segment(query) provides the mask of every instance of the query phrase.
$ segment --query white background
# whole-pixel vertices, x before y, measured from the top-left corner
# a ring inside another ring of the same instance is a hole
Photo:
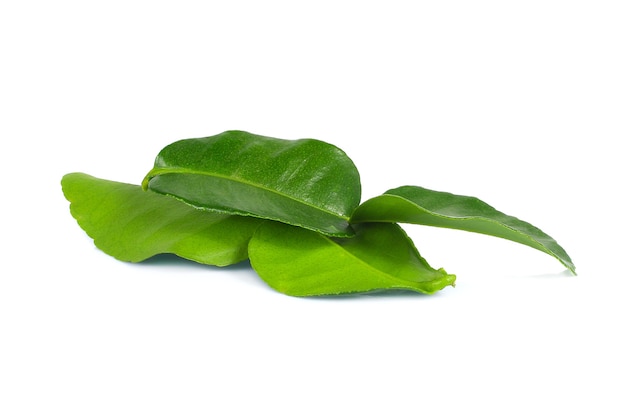
[[[380,1],[251,2],[123,1],[6,1],[0,4],[0,132],[2,136],[2,262],[0,266],[0,403],[133,403],[354,402],[361,401],[451,403],[458,402],[529,403],[568,402],[623,403],[626,358],[624,232],[624,146],[620,141],[626,131],[626,11],[622,1]],[[560,242],[576,262],[579,276],[572,276],[554,259],[538,251],[503,240],[452,230],[405,226],[428,262],[457,275],[457,286],[430,297],[406,293],[306,299],[283,296],[266,286],[246,264],[220,270],[170,258],[139,264],[124,264],[100,252],[72,219],[59,184],[62,174],[78,171],[113,180],[138,184],[162,147],[178,139],[213,135],[228,129],[241,129],[264,135],[291,139],[311,137],[331,142],[349,153],[361,171],[364,200],[394,187],[409,184],[478,197],[502,211],[535,224]]]

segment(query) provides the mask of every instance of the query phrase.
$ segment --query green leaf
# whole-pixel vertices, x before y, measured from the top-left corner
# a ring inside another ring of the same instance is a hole
[[[249,244],[250,263],[262,279],[277,291],[294,296],[307,296],[365,292],[384,289],[405,289],[430,294],[455,283],[455,276],[446,274],[443,269],[435,270],[422,258],[407,235],[397,224],[385,223],[366,223],[355,226],[356,236],[352,238],[331,238],[316,232],[275,222],[267,222],[258,228]]]
[[[140,186],[99,179],[82,173],[74,173],[63,176],[62,186],[65,197],[71,202],[70,211],[81,227],[94,241],[97,247],[106,253],[122,261],[138,262],[160,253],[171,253],[200,263],[221,266],[229,265],[246,259],[248,241],[255,230],[262,221],[254,218],[213,213],[202,211],[168,197],[156,193],[143,191]]]
[[[382,195],[368,200],[356,209],[351,219],[351,223],[370,222],[401,222],[464,230],[503,238],[529,246],[553,256],[575,274],[575,267],[565,250],[551,237],[539,229],[528,223],[498,211],[484,202],[474,197],[462,196],[430,190],[415,186],[405,186],[387,191]]]
[[[261,136],[239,131],[228,131],[218,135],[204,138],[182,140],[165,147],[157,156],[154,167],[147,175],[142,184],[144,188],[179,199],[196,207],[217,212],[271,219],[317,231],[332,236],[347,237],[354,234],[347,220],[359,203],[361,190],[359,174],[353,163],[343,151],[330,144],[314,139],[286,140]]]

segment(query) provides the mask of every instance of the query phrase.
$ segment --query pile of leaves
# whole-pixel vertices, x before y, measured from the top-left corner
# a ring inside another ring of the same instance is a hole
[[[430,266],[398,223],[418,224],[470,231],[499,237],[521,243],[551,255],[573,272],[575,268],[569,256],[555,240],[533,225],[502,213],[476,198],[435,191],[416,186],[399,187],[361,203],[361,186],[359,173],[351,159],[340,149],[328,143],[313,139],[287,140],[261,136],[241,131],[228,131],[214,136],[177,141],[163,148],[140,186],[100,179],[81,173],[66,174],[62,180],[63,193],[70,203],[71,214],[102,251],[122,261],[139,262],[158,254],[169,253],[204,264],[226,266],[248,259],[259,276],[275,290],[292,296],[307,296],[365,292],[388,289],[403,289],[430,294],[455,283],[455,276]]]

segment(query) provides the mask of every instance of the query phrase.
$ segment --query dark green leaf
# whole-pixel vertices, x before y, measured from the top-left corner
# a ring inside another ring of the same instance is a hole
[[[74,173],[63,176],[62,187],[66,198],[71,202],[70,211],[79,224],[94,241],[97,247],[113,257],[123,261],[138,262],[160,253],[172,253],[184,258],[206,264],[221,266],[229,265],[246,259],[248,242],[253,232],[262,221],[254,218],[213,213],[199,210],[173,199],[156,193],[143,191],[140,186],[99,179],[82,173]]]
[[[368,223],[355,226],[356,236],[352,238],[331,238],[316,232],[275,222],[267,222],[258,228],[249,244],[249,252],[251,264],[261,278],[277,291],[294,296],[306,296],[365,292],[384,289],[405,289],[430,294],[454,283],[455,276],[446,274],[443,269],[435,270],[422,258],[407,235],[397,224],[385,223]]]
[[[177,198],[196,207],[213,211],[275,220],[321,232],[328,235],[345,237],[353,234],[348,222],[349,217],[360,201],[360,181],[357,169],[343,151],[327,143],[312,139],[286,140],[255,135],[240,131],[229,131],[218,135],[204,138],[182,140],[165,147],[156,158],[155,165],[143,181],[144,188]]]
[[[498,237],[514,241],[534,248],[553,256],[574,273],[575,267],[565,250],[551,237],[539,229],[528,223],[500,212],[484,202],[474,197],[461,196],[443,192],[434,191],[415,186],[405,186],[387,191],[382,195],[368,200],[356,209],[351,219],[351,223],[368,222],[397,222],[418,224],[470,231]]]

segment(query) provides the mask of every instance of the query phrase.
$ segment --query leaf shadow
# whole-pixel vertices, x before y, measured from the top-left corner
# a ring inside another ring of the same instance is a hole
[[[256,273],[252,267],[249,260],[245,260],[238,263],[223,267],[195,262],[170,253],[163,253],[134,264],[146,267],[163,268],[161,269],[171,268],[195,270],[204,270],[231,271],[239,273],[246,271],[252,271],[259,284],[267,288],[268,293],[274,293],[288,297],[310,300],[331,301],[350,301],[366,299],[428,299],[437,298],[442,292],[431,295],[420,293],[414,291],[403,289],[384,289],[365,292],[330,295],[304,296],[288,296],[274,290],[261,279]]]
[[[534,278],[538,279],[542,278],[546,279],[555,278],[570,277],[574,277],[574,278],[578,275],[567,269],[559,272],[540,273],[536,274],[524,275],[520,275],[517,277],[522,278],[526,278],[530,279]]]
[[[438,298],[441,292],[431,295],[426,294],[404,289],[391,289],[387,290],[377,290],[366,292],[331,295],[309,296],[303,297],[303,298],[315,300],[326,300],[330,301],[337,300],[374,299],[427,299]]]
[[[209,270],[225,270],[229,271],[252,270],[249,260],[245,260],[237,263],[222,267],[220,266],[204,264],[191,260],[186,259],[171,253],[165,253],[156,255],[134,265],[139,265],[159,267],[167,267],[174,266],[194,269]]]

